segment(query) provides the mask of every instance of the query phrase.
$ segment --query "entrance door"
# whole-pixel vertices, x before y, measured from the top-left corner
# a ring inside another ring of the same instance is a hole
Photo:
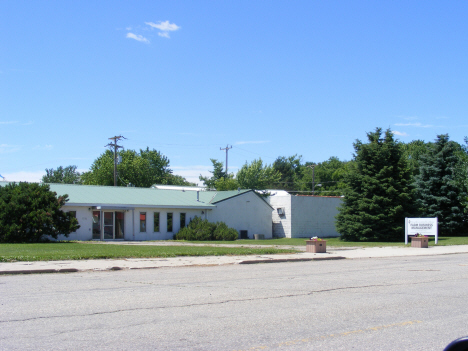
[[[92,224],[92,238],[94,239],[101,240],[101,211],[93,211]]]
[[[104,240],[110,240],[114,239],[114,212],[105,212],[103,213],[104,225],[103,227],[104,231]]]

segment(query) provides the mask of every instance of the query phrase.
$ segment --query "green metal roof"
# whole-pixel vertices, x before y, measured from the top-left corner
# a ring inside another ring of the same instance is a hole
[[[210,203],[214,204],[218,202],[220,202],[229,198],[237,196],[251,191],[253,190],[239,190],[228,191],[212,192],[210,193],[214,193],[214,195],[210,201]]]
[[[91,185],[56,184],[49,184],[51,190],[60,195],[68,194],[68,205],[118,206],[139,207],[154,207],[203,208],[214,208],[215,206],[207,202],[200,195],[200,201],[197,201],[197,191],[191,191],[167,190],[146,188],[126,187],[99,186]]]
[[[271,207],[266,201],[252,190],[215,191],[171,190],[151,188],[123,187],[88,185],[62,184],[54,183],[49,185],[50,190],[56,192],[58,196],[68,194],[68,200],[67,205],[90,206],[129,207],[152,207],[187,208],[208,209],[216,207],[216,203],[250,192],[254,193],[262,199],[267,205]],[[8,182],[0,182],[0,186],[10,183]],[[199,200],[197,202],[197,192]]]

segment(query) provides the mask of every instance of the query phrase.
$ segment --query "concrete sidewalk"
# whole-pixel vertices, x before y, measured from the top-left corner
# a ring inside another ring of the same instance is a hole
[[[266,263],[344,259],[357,259],[411,256],[438,255],[468,253],[468,245],[458,245],[456,246],[432,246],[425,249],[406,247],[340,248],[329,247],[326,253],[311,253],[303,252],[295,254],[289,254],[242,256],[210,256],[163,258],[153,258],[143,259],[139,258],[123,259],[72,260],[64,261],[45,261],[23,262],[0,263],[0,274],[62,273],[67,272],[98,271],[130,269],[150,269],[168,267],[197,266],[208,266],[232,264],[245,264]],[[305,250],[304,246],[297,249]]]

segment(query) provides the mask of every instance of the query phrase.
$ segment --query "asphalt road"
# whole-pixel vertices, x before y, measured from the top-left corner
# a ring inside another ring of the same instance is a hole
[[[0,350],[282,350],[442,350],[452,340],[468,334],[468,254],[366,259],[204,267],[184,267],[110,272],[0,276]]]

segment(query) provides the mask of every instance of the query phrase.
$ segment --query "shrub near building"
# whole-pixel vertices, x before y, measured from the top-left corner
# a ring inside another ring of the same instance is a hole
[[[174,235],[174,240],[202,241],[212,241],[216,240],[223,241],[235,241],[238,237],[238,232],[234,229],[229,227],[223,222],[211,223],[206,219],[202,220],[201,218],[196,216],[190,222],[186,227],[181,229],[178,233]]]

